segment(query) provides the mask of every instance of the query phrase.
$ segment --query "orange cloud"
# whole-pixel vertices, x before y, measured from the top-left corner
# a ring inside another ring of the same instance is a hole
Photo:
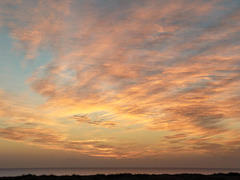
[[[8,25],[11,29],[11,35],[23,48],[26,53],[26,58],[34,58],[39,50],[46,48],[54,53],[54,59],[48,64],[38,68],[28,80],[29,84],[34,91],[47,98],[46,102],[38,108],[58,124],[59,128],[65,125],[69,128],[65,135],[74,136],[74,127],[76,123],[81,130],[86,126],[95,133],[91,128],[102,132],[97,135],[103,137],[108,136],[108,142],[101,144],[95,142],[89,144],[72,140],[56,140],[52,145],[47,143],[47,146],[72,150],[96,156],[117,157],[133,157],[154,156],[158,157],[167,152],[172,152],[177,149],[181,152],[195,151],[199,153],[218,151],[225,153],[229,152],[237,146],[238,138],[234,139],[230,134],[240,127],[239,120],[239,35],[238,11],[228,12],[219,1],[190,1],[153,1],[122,4],[117,7],[110,3],[109,8],[102,7],[98,4],[85,2],[81,7],[76,1],[61,1],[60,6],[56,0],[49,3],[40,1],[35,3],[37,8],[30,9],[34,4],[18,4],[18,12],[10,12],[17,23],[12,22]],[[5,138],[22,139],[22,131],[17,131],[21,134],[12,137],[8,135],[8,129],[2,129]],[[148,142],[148,136],[153,133],[162,135],[153,143]],[[110,131],[114,128],[116,132],[120,129],[127,134],[124,140],[120,138],[123,134]],[[138,132],[147,135],[142,138],[133,139]],[[95,115],[103,113],[107,114],[102,116]],[[25,13],[24,6],[28,7]],[[232,27],[233,22],[237,24]],[[79,148],[83,144],[83,149]]]

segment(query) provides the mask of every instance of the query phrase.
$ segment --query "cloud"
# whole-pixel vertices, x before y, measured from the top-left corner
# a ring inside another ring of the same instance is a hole
[[[92,140],[76,141],[72,141],[68,139],[67,139],[60,134],[52,131],[51,129],[34,128],[16,127],[8,127],[6,128],[0,128],[0,137],[6,139],[17,141],[23,141],[28,143],[29,144],[39,145],[45,148],[56,149],[68,150],[75,151],[86,154],[94,155],[97,151],[99,156],[108,156],[112,157],[116,156],[112,151],[112,147],[108,145],[104,145],[104,141],[103,143],[102,140]]]
[[[111,128],[122,129],[128,133],[126,129],[133,129],[137,132],[141,130],[153,133],[165,133],[163,140],[165,146],[158,149],[152,144],[144,154],[155,155],[166,152],[168,148],[172,150],[176,148],[183,151],[191,151],[208,152],[212,149],[218,149],[222,152],[230,151],[233,146],[226,148],[227,143],[234,142],[231,135],[239,126],[239,86],[240,82],[239,49],[239,5],[235,6],[238,1],[232,1],[225,6],[227,1],[130,1],[119,2],[115,1],[98,3],[94,1],[88,2],[68,1],[53,2],[31,1],[31,3],[24,2],[13,5],[4,14],[10,13],[12,18],[4,22],[9,27],[11,35],[24,50],[28,59],[34,59],[39,51],[45,49],[53,52],[54,56],[50,63],[38,68],[28,80],[29,85],[37,93],[48,99],[39,109],[59,121],[64,119],[65,123],[77,124],[82,128],[86,125],[97,128],[105,127],[107,133]],[[143,152],[136,149],[146,145],[146,140],[141,143],[139,139],[129,153],[118,149],[112,150],[110,146],[105,153],[94,151],[95,145],[91,143],[92,149],[79,150],[78,146],[83,142],[65,141],[61,147],[58,139],[56,146],[88,153],[96,156],[101,155],[121,157],[139,156]],[[119,143],[120,141],[114,133],[107,134]],[[104,112],[110,116],[94,116],[99,112]],[[213,136],[226,136],[223,140]],[[131,138],[123,140],[132,143]],[[108,146],[96,143],[98,147]],[[212,138],[206,140],[207,135]],[[123,148],[128,147],[121,144]],[[17,9],[16,13],[13,9]]]
[[[11,37],[16,40],[15,47],[25,52],[26,59],[35,59],[38,54],[39,49],[45,49],[49,46],[54,49],[59,45],[56,43],[52,44],[52,42],[56,42],[62,37],[65,21],[65,15],[69,13],[68,9],[70,1],[66,0],[62,0],[60,1],[53,1],[49,2],[39,1],[21,1],[17,2],[11,1],[5,1],[1,2],[1,17],[3,26],[9,28]]]
[[[23,102],[17,95],[14,96],[10,93],[5,92],[0,89],[0,96],[1,100],[0,105],[0,116],[2,119],[1,125],[5,124],[24,123],[37,123],[54,124],[54,121],[51,121],[49,117],[44,116],[42,113],[37,110],[38,108],[37,106],[33,106]]]
[[[186,136],[186,134],[182,133],[180,134],[176,134],[172,136],[165,136],[166,139],[173,139],[178,138],[176,139],[181,138],[185,138]]]
[[[75,116],[68,118],[74,120],[75,120],[80,124],[86,124],[98,126],[109,127],[113,127],[117,125],[118,124],[117,122],[105,121],[104,122],[104,117],[100,118],[102,117],[99,117],[99,115],[97,116],[93,116],[93,118],[92,119],[87,116],[89,115],[73,115]]]

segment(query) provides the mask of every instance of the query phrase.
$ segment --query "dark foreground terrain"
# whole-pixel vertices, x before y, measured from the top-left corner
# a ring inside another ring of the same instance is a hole
[[[206,179],[215,180],[229,180],[227,179],[234,180],[240,180],[240,174],[238,173],[230,173],[226,174],[214,174],[210,175],[192,174],[182,174],[170,175],[166,174],[160,175],[154,175],[134,174],[136,175],[130,174],[125,174],[105,175],[100,175],[102,174],[96,175],[89,175],[85,176],[81,175],[63,176],[57,176],[51,175],[49,176],[45,175],[37,176],[29,174],[30,175],[26,175],[14,177],[0,177],[0,180],[34,180],[61,180],[65,179],[70,180],[179,180],[177,179],[184,180],[193,180],[191,179],[198,180]]]

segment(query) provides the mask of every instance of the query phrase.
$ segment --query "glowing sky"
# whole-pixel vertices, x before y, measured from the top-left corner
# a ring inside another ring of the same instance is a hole
[[[240,0],[87,0],[1,0],[0,6],[0,167],[19,167],[126,166],[147,166],[164,167],[168,166],[193,167],[240,167]]]

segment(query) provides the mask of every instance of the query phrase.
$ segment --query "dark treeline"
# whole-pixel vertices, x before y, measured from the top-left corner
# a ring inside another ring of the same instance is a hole
[[[196,174],[180,174],[170,175],[166,174],[158,175],[136,174],[120,174],[106,175],[102,174],[92,175],[77,175],[65,176],[45,175],[37,176],[29,174],[30,175],[25,175],[13,177],[0,177],[0,180],[52,180],[64,180],[62,179],[71,180],[179,180],[177,179],[184,180],[193,180],[191,179],[198,180],[206,179],[213,180],[229,180],[227,179],[234,180],[240,180],[240,174],[238,173],[232,173],[224,174],[221,173],[217,174],[208,175]]]

